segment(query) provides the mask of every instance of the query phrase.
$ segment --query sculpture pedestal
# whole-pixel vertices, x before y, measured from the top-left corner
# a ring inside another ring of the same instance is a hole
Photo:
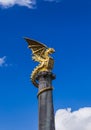
[[[37,76],[36,80],[37,79],[39,83],[38,101],[39,105],[39,130],[55,130],[54,115],[53,101],[52,92],[53,87],[52,86],[52,80],[55,79],[55,75],[54,75],[50,72],[40,72]]]

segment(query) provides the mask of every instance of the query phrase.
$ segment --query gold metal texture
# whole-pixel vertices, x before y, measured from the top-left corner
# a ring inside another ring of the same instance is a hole
[[[38,87],[38,84],[36,80],[36,77],[39,72],[46,71],[51,72],[51,71],[53,68],[54,63],[54,59],[49,55],[53,53],[56,51],[52,48],[49,48],[45,45],[37,41],[29,39],[30,38],[23,38],[28,42],[28,46],[32,51],[32,59],[37,62],[39,62],[39,65],[35,67],[33,71],[32,72],[31,77],[30,77],[32,82],[34,85],[34,86]]]

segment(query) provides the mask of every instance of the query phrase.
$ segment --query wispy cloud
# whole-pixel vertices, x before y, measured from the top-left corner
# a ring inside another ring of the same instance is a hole
[[[36,1],[38,0],[0,0],[0,7],[7,8],[14,6],[14,5],[25,6],[29,8],[34,8],[36,5]],[[60,2],[62,0],[44,0],[42,1],[52,2],[56,1],[54,2]]]
[[[71,113],[71,109],[61,109],[56,112],[55,120],[56,126],[56,130],[91,130],[91,107],[84,107],[86,108],[82,108],[76,111],[72,112]]]
[[[0,6],[3,6],[1,7],[6,8],[14,6],[14,5],[25,6],[29,8],[34,8],[32,7],[36,4],[36,0],[0,0]]]
[[[13,65],[8,63],[7,64],[7,60],[6,56],[4,56],[0,58],[0,67],[9,67]]]
[[[6,57],[5,55],[4,57],[0,58],[0,67],[4,66],[5,65]]]

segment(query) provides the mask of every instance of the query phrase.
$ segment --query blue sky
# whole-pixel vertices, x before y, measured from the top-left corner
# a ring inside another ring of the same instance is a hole
[[[56,80],[52,82],[55,88],[53,93],[54,95],[54,103],[55,113],[59,109],[70,108],[74,111],[80,108],[85,107],[91,107],[91,35],[91,0],[71,0],[53,1],[45,1],[39,0],[35,3],[29,4],[29,0],[28,3],[17,2],[12,4],[10,3],[4,3],[0,0],[0,60],[1,62],[2,58],[5,63],[1,63],[0,70],[0,129],[3,130],[37,130],[38,124],[38,103],[36,95],[38,90],[34,87],[30,81],[29,77],[32,71],[36,65],[31,59],[31,51],[27,48],[27,44],[22,37],[28,37],[39,41],[46,44],[49,47],[55,48],[56,52],[53,56],[55,60],[55,64],[53,72],[56,74]]]

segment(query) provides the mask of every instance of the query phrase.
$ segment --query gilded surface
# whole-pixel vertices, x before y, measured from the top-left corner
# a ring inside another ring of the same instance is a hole
[[[52,48],[49,48],[45,45],[33,40],[29,39],[30,38],[26,38],[24,39],[28,42],[28,46],[32,51],[32,59],[37,62],[39,62],[39,65],[35,67],[33,71],[32,72],[31,76],[31,80],[34,85],[34,86],[38,87],[38,84],[36,80],[36,76],[39,72],[46,71],[52,72],[50,71],[53,69],[54,61],[52,57],[49,55],[55,52],[56,51]]]

